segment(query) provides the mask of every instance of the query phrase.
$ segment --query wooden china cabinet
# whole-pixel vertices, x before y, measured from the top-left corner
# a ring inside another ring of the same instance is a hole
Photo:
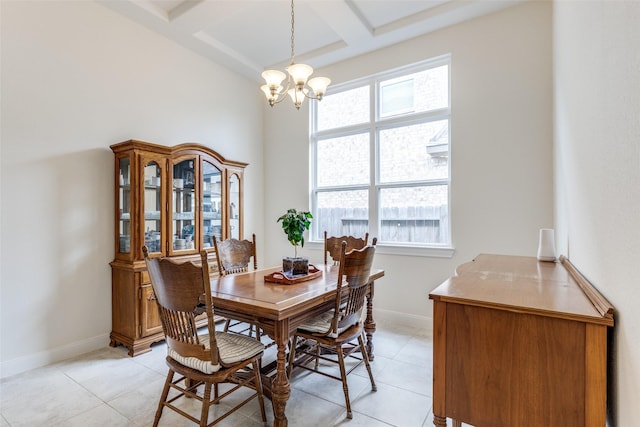
[[[115,158],[115,259],[110,264],[112,268],[112,330],[110,337],[110,346],[125,345],[129,350],[129,355],[133,356],[150,351],[150,344],[164,339],[163,333],[142,251],[143,244],[147,246],[152,256],[167,256],[182,260],[199,260],[199,250],[213,247],[213,239],[243,238],[243,174],[246,163],[228,160],[210,148],[192,142],[171,147],[133,140],[111,145]],[[212,274],[218,273],[214,256]],[[206,318],[201,318],[201,325],[206,324]]]

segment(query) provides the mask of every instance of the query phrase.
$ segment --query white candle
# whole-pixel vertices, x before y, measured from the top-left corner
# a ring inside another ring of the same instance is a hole
[[[554,229],[540,229],[539,234],[539,244],[537,256],[537,259],[543,261],[555,261],[556,259],[555,246]]]

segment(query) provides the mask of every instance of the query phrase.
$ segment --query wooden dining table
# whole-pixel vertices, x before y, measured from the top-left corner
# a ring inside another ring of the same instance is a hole
[[[212,297],[215,314],[256,324],[269,336],[273,339],[277,348],[275,366],[267,367],[263,371],[265,394],[272,401],[274,413],[274,426],[283,427],[288,425],[285,408],[290,395],[290,385],[286,374],[287,346],[289,340],[296,328],[306,320],[332,307],[335,300],[338,266],[332,265],[315,264],[316,268],[322,272],[312,279],[290,284],[277,283],[265,281],[265,277],[282,270],[280,266],[243,273],[212,278],[211,283]],[[373,313],[374,281],[384,276],[384,270],[372,269],[370,277],[370,284],[367,299],[365,324],[366,346],[371,359],[374,359],[373,335],[376,329]]]

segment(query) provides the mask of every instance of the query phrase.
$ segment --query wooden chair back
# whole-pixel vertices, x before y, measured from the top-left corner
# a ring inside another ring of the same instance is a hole
[[[249,265],[252,257],[253,259],[253,270],[257,269],[256,244],[255,234],[252,234],[252,241],[246,240],[240,240],[232,238],[218,242],[215,236],[213,236],[214,246],[220,275],[225,275],[245,272],[249,271]]]
[[[327,231],[324,231],[324,264],[327,265],[328,261],[327,253],[331,256],[334,265],[339,262],[341,254],[341,245],[344,240],[347,244],[346,249],[347,253],[355,249],[361,249],[367,246],[369,234],[365,233],[364,239],[355,237],[354,236],[328,237]]]
[[[347,242],[343,241],[341,245],[337,289],[334,310],[334,316],[329,334],[336,334],[341,330],[357,323],[360,319],[363,307],[365,303],[365,297],[368,289],[370,273],[375,253],[375,245],[378,241],[374,237],[373,244],[360,249],[353,249],[347,253]],[[343,287],[345,286],[343,277],[346,278],[347,294],[345,298]]]
[[[194,357],[206,361],[210,361],[212,365],[219,365],[219,354],[216,339],[209,273],[208,257],[205,251],[201,251],[201,265],[199,266],[190,261],[179,263],[167,258],[155,257],[150,259],[146,245],[143,250],[147,268],[155,296],[166,342],[168,347],[184,357]],[[208,320],[209,349],[205,348],[205,344],[199,340],[195,317],[201,313],[203,299]]]

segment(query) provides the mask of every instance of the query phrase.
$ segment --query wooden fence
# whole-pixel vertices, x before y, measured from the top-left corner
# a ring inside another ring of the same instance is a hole
[[[443,244],[449,243],[448,206],[425,207],[421,206],[410,206],[408,207],[396,207],[383,209],[381,213],[380,233],[377,237],[379,242]],[[318,210],[318,218],[315,219],[318,232],[317,238],[322,240],[325,229],[332,236],[350,235],[360,237],[370,230],[368,222],[368,210],[364,208],[324,208]]]

